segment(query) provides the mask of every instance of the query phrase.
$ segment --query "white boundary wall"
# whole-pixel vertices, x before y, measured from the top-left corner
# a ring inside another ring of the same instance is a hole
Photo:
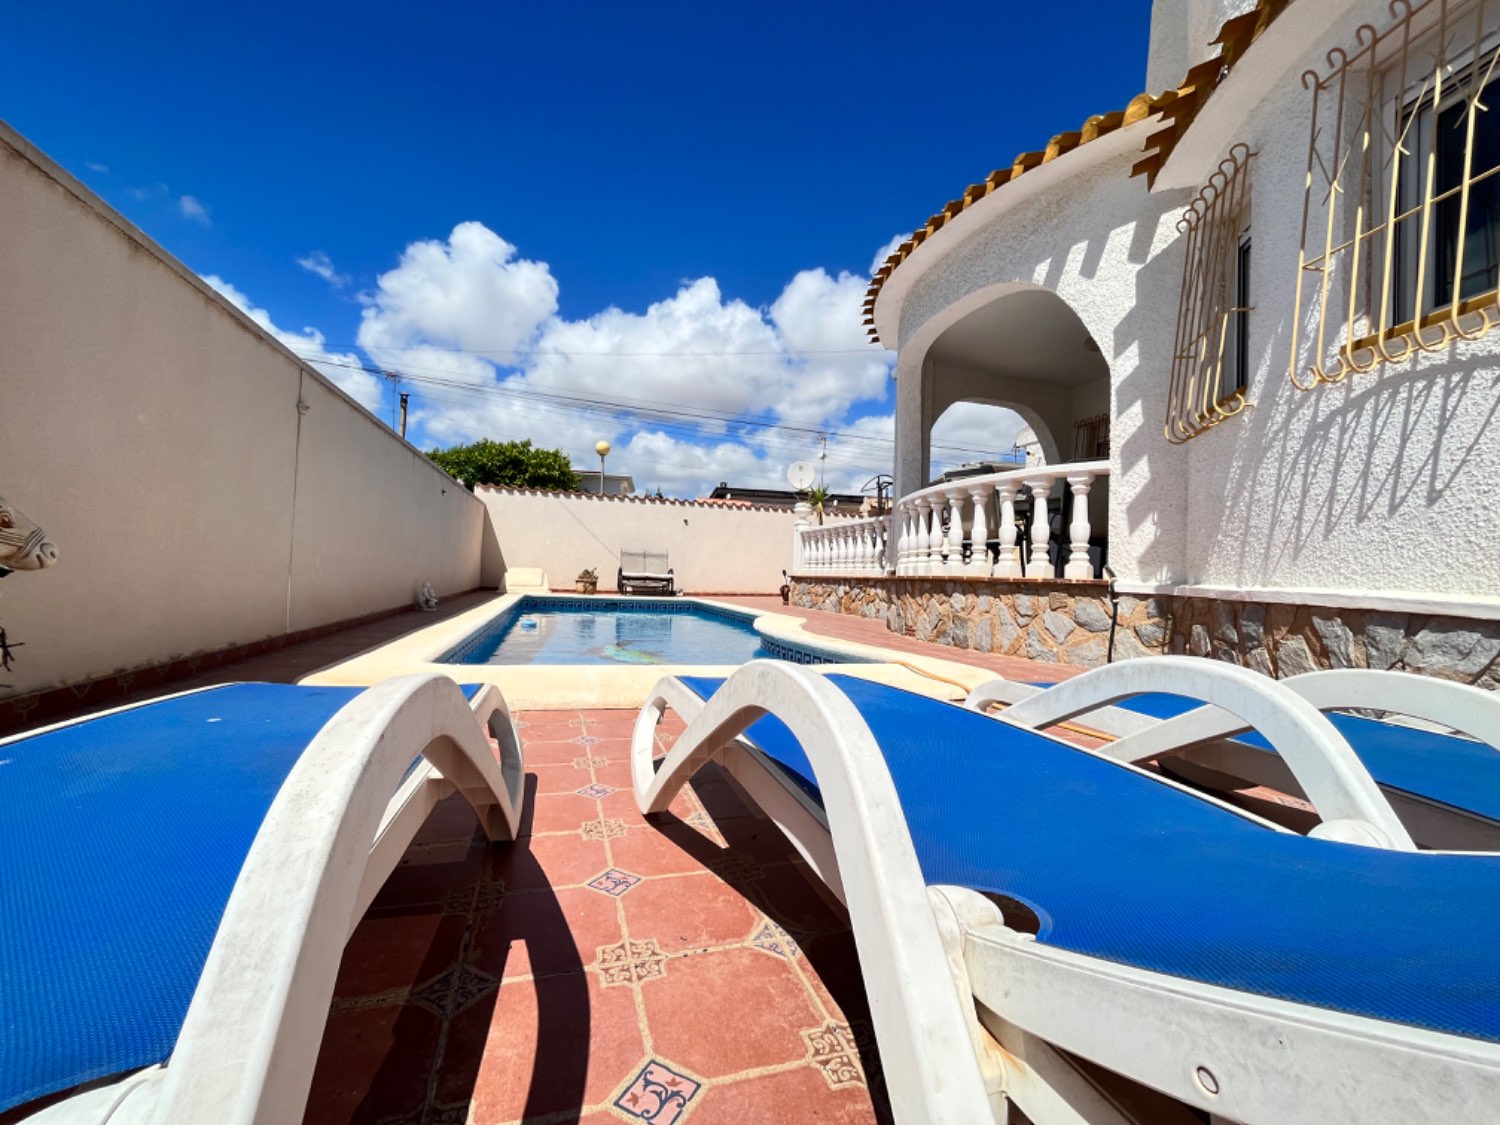
[[[535,566],[545,570],[553,590],[572,589],[577,575],[586,568],[597,569],[600,591],[615,591],[621,550],[641,549],[667,552],[681,593],[774,594],[782,583],[782,571],[791,569],[795,513],[786,509],[696,502],[479,486],[475,492],[488,508],[496,539],[486,548],[498,550],[500,569]],[[494,573],[486,564],[486,584]]]
[[[59,564],[45,571],[16,573],[0,582],[0,621],[21,648],[0,699],[408,605],[424,580],[442,596],[478,587],[484,508],[424,457],[306,365],[35,148],[0,123],[0,477],[0,494],[47,531],[59,550]]]

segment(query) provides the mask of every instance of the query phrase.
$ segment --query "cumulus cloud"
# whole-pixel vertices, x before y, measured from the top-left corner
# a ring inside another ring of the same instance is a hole
[[[254,306],[248,296],[226,281],[214,275],[204,275],[203,280],[262,328],[372,412],[381,406],[382,380],[369,372],[358,369],[362,362],[355,354],[328,352],[324,335],[314,328],[305,328],[299,333],[282,330],[275,325],[265,309]]]
[[[352,281],[350,275],[338,272],[328,255],[323,250],[315,250],[306,256],[295,259],[296,263],[304,269],[320,277],[335,288],[343,288]]]
[[[207,207],[192,195],[184,194],[177,201],[178,209],[183,216],[205,227],[211,225],[211,221]]]
[[[888,257],[898,249],[901,244],[911,237],[909,234],[899,233],[894,236],[876,252],[871,264],[870,271],[871,276],[883,265]]]
[[[482,355],[507,364],[531,341],[541,324],[557,310],[558,285],[546,264],[515,257],[517,248],[477,221],[456,225],[447,241],[427,240],[409,244],[396,268],[378,277],[376,290],[366,296],[357,342],[383,366],[398,366],[408,349],[419,347],[445,348]]]

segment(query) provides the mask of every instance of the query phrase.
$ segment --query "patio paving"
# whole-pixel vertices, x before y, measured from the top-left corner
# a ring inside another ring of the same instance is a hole
[[[630,787],[628,749],[634,711],[534,712],[519,715],[528,777],[522,839],[487,846],[468,807],[454,797],[436,810],[350,939],[329,1017],[305,1121],[423,1125],[633,1121],[712,1123],[795,1120],[853,1123],[889,1120],[854,944],[842,911],[772,823],[751,812],[726,774],[710,766],[655,824],[639,816]],[[682,727],[670,714],[657,733],[663,753]]]

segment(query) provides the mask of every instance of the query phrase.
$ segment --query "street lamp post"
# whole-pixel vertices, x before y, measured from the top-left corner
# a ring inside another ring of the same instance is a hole
[[[599,492],[602,497],[605,493],[605,460],[611,449],[610,443],[604,439],[596,443],[595,449],[600,458],[601,464],[601,470]]]

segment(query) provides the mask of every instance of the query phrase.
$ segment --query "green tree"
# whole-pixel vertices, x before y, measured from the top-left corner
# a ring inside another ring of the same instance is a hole
[[[430,459],[471,491],[478,484],[577,491],[580,477],[572,470],[569,458],[562,451],[534,448],[530,440],[500,442],[488,439],[443,450],[434,450],[427,454]]]

